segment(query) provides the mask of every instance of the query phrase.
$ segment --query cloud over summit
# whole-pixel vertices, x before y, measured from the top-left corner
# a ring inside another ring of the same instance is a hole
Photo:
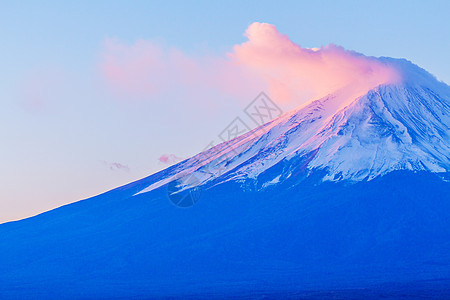
[[[252,23],[245,33],[248,41],[234,47],[232,57],[241,64],[252,69],[264,79],[268,86],[270,95],[279,101],[293,101],[297,98],[311,97],[315,98],[324,96],[336,90],[351,86],[358,86],[363,93],[380,84],[391,82],[397,80],[397,74],[395,70],[376,59],[351,51],[346,50],[342,47],[332,44],[319,48],[310,49],[301,47],[290,40],[286,35],[279,33],[274,25],[263,23]]]
[[[274,25],[263,23],[254,23],[249,26],[244,34],[248,40],[244,43],[235,45],[230,51],[222,56],[198,57],[185,54],[182,50],[164,47],[153,42],[141,40],[132,45],[123,44],[117,40],[106,40],[99,69],[108,87],[117,94],[127,97],[136,97],[156,99],[160,93],[164,93],[174,88],[189,90],[200,95],[204,89],[212,89],[219,93],[226,93],[238,98],[251,91],[254,95],[260,91],[267,91],[275,101],[292,107],[300,105],[309,100],[325,96],[336,90],[350,87],[361,94],[379,85],[396,81],[398,77],[396,70],[375,58],[363,55],[332,44],[318,48],[304,48],[290,40],[288,36],[279,32]]]

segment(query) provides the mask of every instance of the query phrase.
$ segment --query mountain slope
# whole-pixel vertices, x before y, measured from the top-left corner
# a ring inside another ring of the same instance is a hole
[[[382,297],[388,289],[392,297],[415,296],[431,290],[438,299],[450,296],[450,141],[450,89],[421,69],[405,61],[392,61],[404,74],[405,82],[378,87],[364,95],[357,95],[350,89],[343,90],[286,114],[255,130],[148,177],[89,199],[59,208],[32,218],[0,225],[0,298],[152,298],[164,296],[217,297],[310,297],[310,291],[334,291],[324,296],[333,296],[341,289],[364,296]],[[191,207],[187,210],[172,204]]]
[[[429,289],[437,282],[450,279],[450,200],[447,196],[450,192],[450,185],[432,173],[393,172],[371,181],[347,185],[343,183],[327,183],[317,186],[304,182],[293,187],[288,185],[278,189],[272,188],[256,193],[243,191],[237,183],[229,182],[203,192],[201,201],[189,209],[176,208],[167,198],[166,189],[162,188],[133,197],[128,197],[137,187],[132,185],[25,220],[0,226],[0,268],[0,295],[1,299],[18,298],[104,298],[118,298],[192,295],[192,298],[214,296],[261,295],[289,296],[302,291],[359,288],[370,290],[383,283],[409,284],[416,285],[425,280]],[[407,291],[400,290],[399,296]]]

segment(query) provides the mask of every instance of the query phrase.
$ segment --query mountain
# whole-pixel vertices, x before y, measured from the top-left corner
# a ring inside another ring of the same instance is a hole
[[[378,86],[361,95],[350,88],[341,90],[288,113],[256,129],[148,177],[89,199],[81,201],[23,220],[0,225],[0,298],[155,298],[164,296],[200,298],[261,297],[327,298],[337,297],[417,297],[421,295],[438,298],[450,297],[450,137],[450,88],[408,61],[381,58],[401,72],[403,81],[394,84]]]

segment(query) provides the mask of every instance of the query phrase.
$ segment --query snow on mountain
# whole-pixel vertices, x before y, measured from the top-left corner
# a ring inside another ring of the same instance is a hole
[[[400,72],[402,80],[394,84],[380,85],[361,96],[353,87],[346,88],[287,113],[276,119],[248,133],[206,151],[180,163],[163,174],[160,179],[138,193],[144,193],[166,184],[174,180],[178,180],[181,190],[211,182],[218,184],[227,181],[251,178],[255,179],[262,173],[283,160],[288,162],[294,158],[302,157],[307,161],[305,173],[315,170],[324,170],[323,181],[338,181],[345,180],[354,181],[369,180],[396,170],[404,170],[440,172],[450,171],[450,87],[438,81],[429,73],[408,61],[385,58],[381,58],[384,62],[392,65]],[[289,169],[285,169],[280,178],[289,178]],[[279,178],[266,185],[271,185],[283,179]]]

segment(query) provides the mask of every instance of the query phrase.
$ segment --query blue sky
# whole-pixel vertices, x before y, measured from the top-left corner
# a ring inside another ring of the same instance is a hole
[[[164,154],[174,154],[180,157],[187,157],[201,151],[235,116],[239,116],[245,106],[259,91],[250,88],[242,100],[211,89],[201,93],[187,93],[172,86],[173,91],[151,98],[118,100],[105,91],[99,71],[106,39],[115,39],[128,46],[141,39],[162,45],[163,50],[177,49],[190,56],[221,56],[231,51],[234,45],[245,42],[244,32],[253,21],[274,24],[278,30],[303,47],[318,47],[332,43],[372,56],[383,56],[407,58],[430,72],[446,83],[450,83],[450,24],[448,17],[450,1],[289,1],[278,3],[271,1],[218,2],[212,1],[2,1],[0,5],[0,97],[2,108],[0,114],[1,161],[0,200],[0,222],[26,217],[61,205],[94,195],[152,173],[166,166],[157,159]],[[205,98],[200,101],[191,101],[193,97]]]

